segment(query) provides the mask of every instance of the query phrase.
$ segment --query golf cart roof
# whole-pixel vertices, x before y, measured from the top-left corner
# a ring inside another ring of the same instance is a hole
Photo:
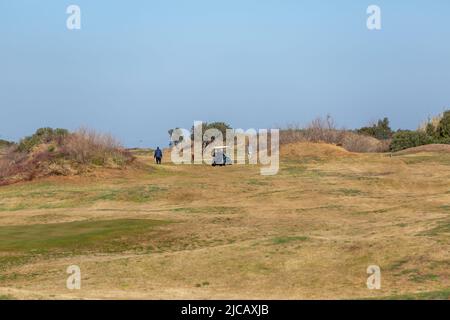
[[[225,149],[230,147],[228,146],[216,146],[218,147],[214,147],[214,149]]]

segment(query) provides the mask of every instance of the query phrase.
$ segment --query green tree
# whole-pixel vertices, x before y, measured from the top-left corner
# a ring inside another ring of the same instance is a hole
[[[226,130],[228,129],[232,129],[232,127],[226,123],[224,122],[211,122],[213,123],[202,122],[202,129],[201,127],[202,139],[206,138],[204,136],[205,132],[209,129],[216,129],[220,131],[222,135],[223,139],[225,139],[226,135]],[[211,137],[207,137],[205,141],[202,141],[202,147],[204,148],[210,143],[216,139],[218,137],[212,136]],[[193,126],[192,125],[191,132],[191,140],[195,139],[194,138],[194,131],[195,127]]]
[[[436,129],[432,123],[430,122],[429,122],[426,127],[425,130],[426,134],[431,137],[436,137],[437,135]]]
[[[390,150],[393,152],[399,151],[405,149],[419,146],[433,143],[433,138],[428,135],[424,132],[404,130],[405,131],[399,131],[393,135],[392,140],[390,146]]]
[[[358,133],[374,137],[380,140],[384,140],[389,139],[392,137],[393,133],[391,128],[390,127],[389,119],[386,116],[385,118],[378,120],[378,122],[377,123],[367,127],[363,127],[357,130]]]
[[[219,130],[222,134],[222,136],[225,140],[226,134],[226,130],[228,129],[232,129],[232,127],[228,124],[224,122],[214,122],[210,123],[204,122],[203,121],[201,131],[203,136],[205,132],[209,129],[215,129]],[[194,137],[194,126],[192,126],[191,131],[191,139],[195,138]],[[210,137],[214,139],[216,137]],[[208,143],[207,141],[206,144]]]
[[[443,116],[440,121],[436,129],[436,133],[439,139],[443,139],[447,140],[450,139],[450,110],[444,112]]]
[[[178,140],[172,140],[172,136],[174,131],[179,129],[179,127],[176,128],[167,130],[169,131],[168,132],[170,139],[170,145],[174,144],[173,145],[175,146],[182,142],[183,140],[183,136],[180,136]]]

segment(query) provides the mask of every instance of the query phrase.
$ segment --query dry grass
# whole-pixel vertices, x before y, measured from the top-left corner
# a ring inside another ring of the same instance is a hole
[[[15,298],[51,298],[61,299],[84,298],[182,298],[239,298],[284,299],[416,297],[423,298],[448,298],[450,250],[448,227],[450,214],[450,154],[437,153],[390,157],[380,154],[353,154],[339,147],[316,144],[292,144],[282,148],[281,170],[277,176],[259,176],[259,167],[246,165],[215,168],[203,165],[193,166],[173,166],[166,157],[162,166],[152,165],[152,154],[137,155],[140,168],[126,171],[105,173],[102,177],[49,178],[0,188],[0,232],[22,231],[31,247],[34,230],[47,229],[40,242],[52,234],[51,245],[43,252],[25,251],[14,245],[0,252],[0,296]],[[51,232],[53,224],[69,228],[72,222],[79,221],[78,226],[91,221],[93,230],[101,220],[109,223],[117,219],[118,225],[133,218],[159,222],[150,233],[133,229],[133,236],[118,231],[98,239],[93,250],[75,252],[60,249],[71,247],[69,236],[81,244],[75,233],[67,233],[65,245],[58,249],[58,232]],[[65,286],[67,265],[78,264],[82,272],[82,290],[68,291]],[[373,291],[366,288],[367,265],[378,264],[382,272],[382,289]]]
[[[74,133],[68,136],[62,149],[62,153],[67,157],[79,163],[87,164],[91,162],[97,163],[101,165],[106,164],[109,162],[114,163],[114,161],[112,160],[124,158],[125,151],[120,142],[111,135],[107,134],[99,133],[93,130],[85,128],[81,128]]]
[[[390,140],[379,140],[375,138],[351,132],[346,132],[343,137],[341,144],[346,150],[354,152],[371,153],[388,152],[390,144]]]
[[[2,149],[2,153],[0,156],[0,186],[1,184],[1,180],[14,175],[18,174],[22,169],[20,165],[26,158],[26,153],[16,152],[14,147],[10,147]]]

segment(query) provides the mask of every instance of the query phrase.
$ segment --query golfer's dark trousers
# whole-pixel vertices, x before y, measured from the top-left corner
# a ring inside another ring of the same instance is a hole
[[[157,164],[161,164],[161,157],[156,157],[156,160]]]

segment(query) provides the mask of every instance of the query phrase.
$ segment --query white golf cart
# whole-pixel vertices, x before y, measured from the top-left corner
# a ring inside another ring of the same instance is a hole
[[[231,159],[226,155],[226,149],[230,148],[227,146],[217,146],[219,147],[214,147],[212,154],[212,166],[219,166],[232,165]]]

